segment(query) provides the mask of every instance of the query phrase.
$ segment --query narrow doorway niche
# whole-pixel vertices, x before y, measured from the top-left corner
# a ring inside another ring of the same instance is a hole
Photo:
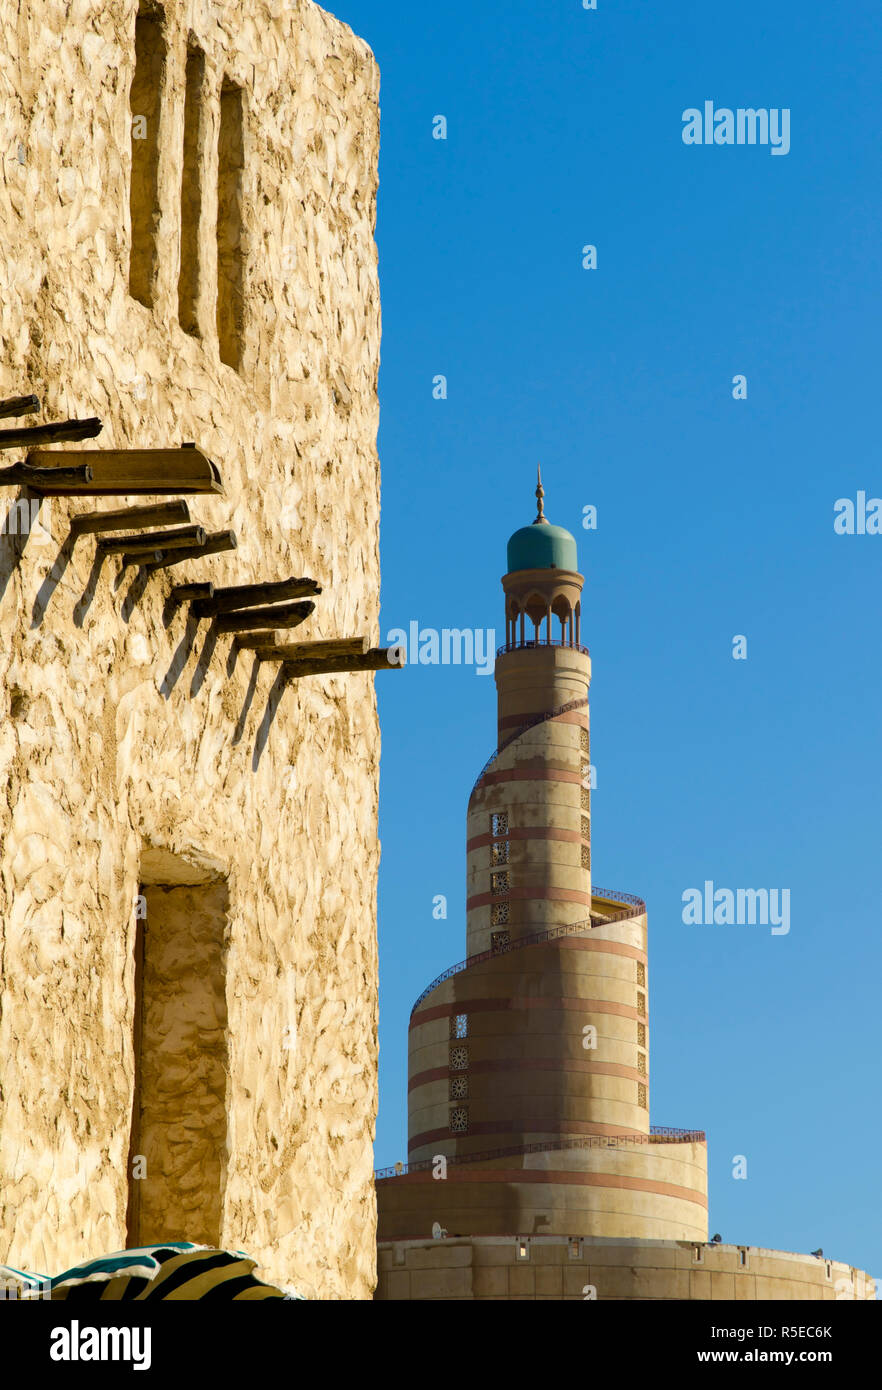
[[[226,79],[221,89],[218,158],[217,269],[217,328],[221,361],[238,371],[241,367],[244,312],[244,273],[245,269],[243,209],[244,161],[244,95],[241,88]]]
[[[130,193],[131,247],[129,274],[129,293],[148,308],[153,306],[154,284],[158,253],[157,237],[160,214],[158,180],[160,107],[167,52],[161,12],[143,7],[136,18],[135,39],[135,70],[130,92],[131,130],[131,170]]]
[[[130,1248],[172,1239],[211,1245],[220,1244],[226,1165],[228,1043],[226,993],[226,942],[230,899],[226,882],[141,885],[139,899],[142,909],[136,920],[134,1024],[135,1077],[128,1176],[127,1244]]]
[[[181,326],[188,334],[200,337],[199,304],[201,285],[200,235],[202,212],[202,160],[204,136],[204,109],[205,55],[199,48],[191,44],[188,49],[185,86],[183,151],[181,171],[181,230],[178,293],[178,315]]]

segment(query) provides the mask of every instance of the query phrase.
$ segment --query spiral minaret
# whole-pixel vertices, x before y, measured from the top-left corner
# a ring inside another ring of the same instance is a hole
[[[408,1172],[379,1182],[380,1240],[416,1238],[437,1228],[474,1236],[518,1232],[581,1236],[706,1239],[706,1152],[703,1133],[651,1130],[649,1119],[649,1041],[645,904],[634,896],[592,888],[589,717],[590,657],[581,640],[581,576],[574,536],[546,520],[540,476],[537,517],[510,538],[504,577],[506,642],[496,655],[497,748],[470,793],[467,826],[467,960],[445,972],[415,1003],[410,1026]]]

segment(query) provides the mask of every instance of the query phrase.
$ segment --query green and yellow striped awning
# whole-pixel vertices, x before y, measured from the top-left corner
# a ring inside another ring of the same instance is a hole
[[[269,1299],[300,1300],[303,1296],[265,1283],[253,1275],[257,1263],[242,1252],[234,1252],[182,1242],[166,1243],[123,1251],[82,1263],[50,1280],[50,1299],[81,1302],[162,1300],[167,1301],[255,1301]]]
[[[49,1298],[50,1276],[30,1272],[22,1271],[9,1266],[0,1266],[0,1301]]]

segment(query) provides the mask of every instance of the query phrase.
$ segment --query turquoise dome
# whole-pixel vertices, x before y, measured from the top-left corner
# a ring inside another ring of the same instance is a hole
[[[508,541],[507,552],[508,572],[529,569],[557,568],[577,572],[578,564],[576,541],[570,532],[563,528],[544,521],[537,522],[516,531]]]

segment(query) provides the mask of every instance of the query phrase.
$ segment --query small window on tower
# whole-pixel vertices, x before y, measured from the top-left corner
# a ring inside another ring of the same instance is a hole
[[[646,983],[646,968],[644,963],[637,961],[637,982],[638,986],[645,987]]]
[[[581,787],[581,806],[582,810],[587,811],[590,809],[590,796],[589,789],[585,787]]]
[[[638,1083],[638,1105],[643,1108],[648,1108],[647,1101],[647,1089],[646,1084]]]
[[[467,1037],[468,1033],[468,1020],[466,1014],[456,1014],[451,1016],[450,1023],[450,1034],[451,1038],[461,1039]]]
[[[495,931],[491,933],[491,951],[496,952],[507,950],[510,944],[510,935],[508,931]]]
[[[590,870],[591,865],[590,856],[590,847],[587,845],[581,845],[581,867],[584,869]]]
[[[465,1133],[468,1129],[468,1110],[464,1107],[456,1107],[450,1109],[450,1130],[454,1133]]]
[[[637,1007],[638,1013],[645,1015],[646,1013],[646,995],[638,991],[637,996]]]
[[[450,1100],[461,1100],[468,1099],[468,1077],[465,1075],[457,1075],[450,1078],[449,1096]]]
[[[510,890],[510,876],[508,870],[491,874],[491,892],[497,895],[508,894]]]
[[[505,902],[493,904],[491,908],[491,926],[497,926],[507,925],[510,919],[509,914],[509,904]]]
[[[586,839],[590,838],[590,821],[589,817],[583,815],[581,819],[581,831],[582,837]]]
[[[509,822],[507,813],[493,813],[491,816],[491,834],[494,838],[497,837],[507,836],[509,831]]]
[[[642,1052],[638,1052],[638,1065],[637,1069],[640,1074],[645,1076],[647,1071],[646,1064],[646,1055]]]
[[[587,754],[589,751],[589,731],[584,728],[580,728],[580,745],[583,752]]]
[[[646,1046],[646,1025],[643,1023],[638,1023],[637,1030],[637,1038],[638,1046],[645,1048]]]
[[[460,1071],[467,1070],[469,1061],[468,1047],[463,1046],[450,1047],[449,1058],[449,1065],[450,1069]]]
[[[509,863],[509,841],[498,841],[491,844],[491,865],[500,865]]]

